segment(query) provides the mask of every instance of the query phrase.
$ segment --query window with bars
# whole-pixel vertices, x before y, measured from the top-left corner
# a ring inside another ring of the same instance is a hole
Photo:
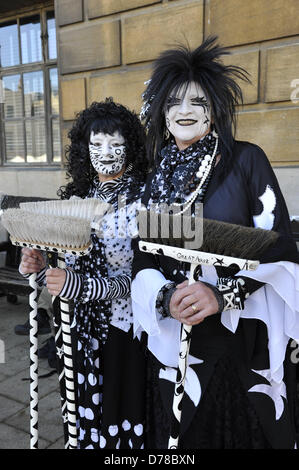
[[[0,147],[2,165],[41,165],[58,164],[61,160],[60,131],[59,118],[59,97],[57,64],[56,31],[54,11],[47,9],[41,9],[33,14],[17,17],[13,20],[0,22],[0,53],[1,109]]]

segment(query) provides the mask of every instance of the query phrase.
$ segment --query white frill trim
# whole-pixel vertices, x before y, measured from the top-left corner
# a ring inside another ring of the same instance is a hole
[[[221,323],[232,332],[236,331],[240,318],[258,319],[264,322],[267,327],[269,340],[268,344],[270,363],[270,379],[278,383],[283,379],[283,364],[285,356],[287,343],[291,339],[299,340],[299,265],[289,262],[278,262],[276,263],[261,264],[256,271],[241,271],[237,274],[245,276],[267,283],[264,287],[260,288],[245,301],[245,307],[244,311],[236,310],[229,310],[221,314]],[[148,348],[157,358],[160,362],[169,367],[176,367],[179,352],[180,330],[180,322],[171,318],[162,318],[155,309],[156,298],[159,291],[168,281],[159,271],[152,269],[146,269],[139,272],[132,283],[132,301],[134,316],[134,332],[138,337],[142,330],[148,332]],[[217,275],[214,267],[203,267],[203,277],[199,279],[215,285],[217,280]],[[190,356],[189,364],[195,363],[199,360]]]
[[[181,323],[173,318],[164,318],[156,311],[156,299],[159,291],[163,286],[171,281],[165,279],[162,273],[154,269],[144,269],[138,273],[132,282],[131,291],[134,322],[134,336],[140,337],[141,332],[144,331],[148,334],[148,348],[157,358],[164,365],[170,367],[177,367],[178,363],[180,344],[180,337]],[[202,361],[189,354],[189,365],[196,364]]]
[[[222,324],[227,327],[230,331],[235,332],[240,318],[253,318],[261,320],[266,324],[269,338],[268,344],[270,363],[270,379],[280,383],[283,377],[283,365],[287,344],[290,339],[294,339],[298,341],[299,335],[299,265],[289,262],[278,262],[276,263],[261,264],[256,271],[241,271],[237,274],[245,276],[267,283],[266,285],[255,292],[245,301],[245,308],[243,311],[235,310],[230,310],[222,313],[221,318]]]

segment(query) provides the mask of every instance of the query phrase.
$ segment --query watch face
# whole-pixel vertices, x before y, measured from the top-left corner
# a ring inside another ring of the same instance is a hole
[[[190,82],[186,89],[183,85],[176,94],[170,94],[167,103],[165,114],[166,126],[170,133],[173,135],[177,142],[190,143],[197,141],[210,131],[211,121],[211,110],[209,101],[199,84],[194,82]]]
[[[112,135],[99,132],[95,134],[91,131],[89,149],[91,163],[98,174],[109,176],[109,175],[114,176],[122,171],[126,163],[126,158],[125,141],[122,135],[117,131],[112,134]]]

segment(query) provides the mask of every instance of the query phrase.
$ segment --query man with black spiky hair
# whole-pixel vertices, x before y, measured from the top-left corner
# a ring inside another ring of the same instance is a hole
[[[183,46],[163,52],[154,63],[153,72],[143,96],[145,101],[141,116],[148,130],[147,149],[152,168],[142,203],[149,209],[166,203],[182,214],[188,209],[195,215],[196,204],[202,203],[204,218],[250,227],[257,227],[279,233],[279,241],[259,258],[260,264],[256,271],[237,271],[225,266],[203,267],[192,286],[187,281],[189,265],[167,257],[141,253],[136,247],[133,265],[132,299],[136,334],[143,330],[147,333],[150,384],[148,410],[148,448],[167,448],[171,429],[173,394],[181,325],[192,325],[192,336],[179,431],[179,449],[231,449],[294,448],[296,444],[295,418],[297,404],[295,374],[295,365],[291,363],[289,346],[293,338],[299,338],[298,274],[297,248],[291,236],[289,215],[275,175],[263,150],[255,144],[235,140],[235,106],[242,102],[242,91],[236,80],[249,80],[246,71],[240,67],[223,65],[220,57],[229,52],[218,45],[216,37],[210,37],[193,51]]]

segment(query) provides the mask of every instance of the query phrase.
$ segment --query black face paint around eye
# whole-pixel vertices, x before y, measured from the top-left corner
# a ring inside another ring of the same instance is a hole
[[[181,101],[180,99],[174,96],[170,96],[167,101],[166,109],[167,111],[168,112],[171,107],[177,105],[179,105]]]
[[[197,97],[193,99],[191,99],[192,104],[194,105],[201,106],[203,107],[205,112],[207,112],[209,109],[209,104],[205,97]]]

